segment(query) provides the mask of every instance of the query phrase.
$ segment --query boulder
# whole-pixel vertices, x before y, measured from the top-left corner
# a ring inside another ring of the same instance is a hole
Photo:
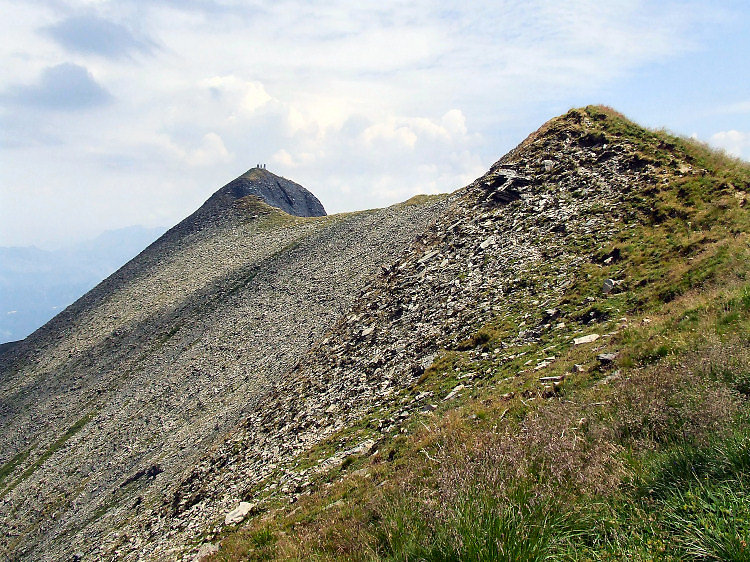
[[[459,393],[459,392],[465,388],[465,385],[461,384],[459,384],[451,390],[451,392],[444,398],[444,402],[452,399],[456,397]]]
[[[240,502],[240,504],[233,510],[227,513],[225,517],[225,525],[231,525],[239,523],[251,512],[255,505],[248,502]]]
[[[597,356],[597,358],[601,363],[605,364],[612,363],[615,359],[617,357],[617,353],[602,353]]]
[[[584,336],[576,337],[573,341],[574,345],[579,345],[584,344],[591,343],[595,341],[600,338],[599,334],[594,333]]]

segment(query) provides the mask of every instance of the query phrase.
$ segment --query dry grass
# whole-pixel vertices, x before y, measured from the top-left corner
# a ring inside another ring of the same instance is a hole
[[[695,370],[695,363],[701,364],[705,368],[713,368],[708,357],[702,355],[693,358],[693,363],[684,362],[674,365],[660,364],[647,369],[638,370],[619,383],[611,398],[612,416],[610,425],[616,441],[639,451],[656,449],[660,446],[676,442],[705,443],[709,437],[724,429],[734,420],[742,405],[741,399],[735,391],[721,382],[704,376]],[[726,360],[726,350],[720,345],[709,346],[706,352]]]
[[[747,404],[726,374],[750,371],[750,345],[740,337],[724,343],[716,337],[679,362],[664,359],[605,385],[578,388],[562,399],[546,400],[519,421],[497,413],[503,402],[490,405],[488,420],[476,420],[464,414],[471,409],[449,411],[443,418],[425,425],[399,445],[399,456],[389,462],[387,448],[373,458],[366,472],[350,476],[300,501],[293,511],[279,511],[276,516],[256,523],[248,530],[223,542],[221,555],[211,560],[313,559],[336,560],[495,560],[567,558],[590,533],[584,515],[599,505],[628,505],[622,494],[634,477],[632,459],[645,454],[658,459],[675,447],[689,456],[681,461],[688,473],[693,452],[710,446],[717,435],[732,435]],[[611,538],[611,528],[597,529],[604,548],[641,548],[627,532]],[[626,511],[608,515],[615,525],[625,525],[632,512]],[[653,548],[666,548],[662,536]],[[639,479],[653,478],[647,470]],[[667,531],[653,529],[654,537]],[[644,510],[636,503],[630,510]]]

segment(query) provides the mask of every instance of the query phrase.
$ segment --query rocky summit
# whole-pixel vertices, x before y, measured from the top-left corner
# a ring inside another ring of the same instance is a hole
[[[264,168],[257,167],[248,171],[220,189],[198,210],[198,216],[204,220],[212,214],[219,214],[230,209],[234,201],[250,195],[256,196],[269,205],[280,209],[288,214],[305,217],[314,217],[327,215],[324,208],[318,199],[309,191],[298,184],[269,172]]]
[[[326,211],[318,199],[309,191],[295,182],[276,175],[259,166],[249,170],[215,192],[201,207],[175,227],[176,231],[183,233],[201,229],[207,226],[223,222],[239,212],[243,212],[239,201],[255,197],[272,207],[279,209],[290,215],[304,217],[317,217],[326,215]]]
[[[306,557],[395,559],[429,557],[396,549],[393,529],[377,530],[395,511],[376,502],[390,485],[430,513],[453,500],[456,485],[438,502],[441,478],[458,465],[445,456],[450,447],[425,430],[472,436],[485,423],[491,436],[517,431],[517,443],[528,443],[531,423],[553,406],[620,404],[608,394],[629,371],[668,356],[671,351],[631,352],[641,332],[659,323],[643,316],[675,305],[709,280],[689,271],[706,270],[708,245],[721,243],[711,229],[745,216],[746,175],[720,175],[678,138],[644,130],[609,109],[589,106],[549,121],[472,183],[448,195],[419,196],[388,208],[328,216],[310,191],[257,167],[217,191],[200,209],[39,330],[0,355],[0,558],[11,560],[178,560]],[[575,429],[555,425],[555,443],[583,443],[601,415],[588,410],[577,417]],[[476,460],[478,438],[469,437],[458,458]],[[437,520],[412,532],[437,544]],[[544,475],[565,473],[572,460],[560,468],[542,463]],[[672,260],[682,265],[678,275],[658,268]],[[471,555],[446,548],[443,559],[461,559]],[[536,429],[569,422],[561,415]],[[350,521],[345,531],[322,522]],[[722,200],[715,212],[700,202]],[[684,243],[674,221],[687,226]],[[621,474],[609,465],[600,473]]]

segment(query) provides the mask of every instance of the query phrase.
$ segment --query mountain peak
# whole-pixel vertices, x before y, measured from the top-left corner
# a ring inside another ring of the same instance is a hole
[[[255,195],[269,205],[280,209],[288,214],[306,217],[325,216],[326,212],[319,200],[309,191],[297,183],[277,175],[264,168],[256,167],[249,170],[217,191],[206,203],[218,203],[223,206],[231,205],[237,200],[250,195]]]
[[[538,156],[547,151],[552,159],[571,152],[571,146],[597,150],[612,144],[619,144],[622,149],[626,144],[631,147],[642,144],[646,139],[653,136],[652,132],[631,121],[622,114],[607,106],[599,105],[589,105],[584,107],[570,109],[567,113],[550,119],[492,166],[493,169],[499,168],[514,164],[519,160],[531,155]]]
[[[196,211],[172,229],[171,234],[179,232],[184,233],[202,229],[207,225],[219,223],[241,211],[243,199],[246,203],[248,197],[256,197],[265,204],[277,208],[290,215],[305,217],[325,216],[327,214],[322,204],[311,192],[300,185],[260,167],[250,169],[218,190]]]

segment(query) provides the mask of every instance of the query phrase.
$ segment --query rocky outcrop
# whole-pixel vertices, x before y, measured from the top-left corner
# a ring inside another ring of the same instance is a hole
[[[267,205],[281,210],[289,215],[303,217],[315,217],[326,216],[326,211],[318,199],[308,190],[296,183],[272,173],[263,168],[256,167],[249,170],[218,190],[193,213],[169,231],[167,239],[184,236],[200,231],[214,225],[220,225],[248,214],[248,207],[240,203],[253,199],[259,200]]]
[[[279,209],[290,215],[305,217],[312,217],[325,216],[326,212],[319,200],[309,191],[300,185],[270,172],[263,168],[253,168],[221,188],[212,195],[191,217],[189,222],[200,224],[211,222],[231,212],[236,201],[248,196],[255,196],[268,205]]]

